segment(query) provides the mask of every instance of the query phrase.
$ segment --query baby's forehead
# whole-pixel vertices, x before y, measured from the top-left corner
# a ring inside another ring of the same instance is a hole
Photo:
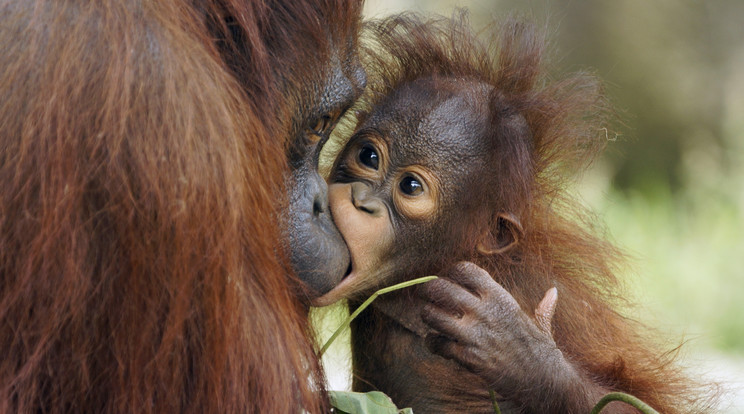
[[[476,81],[459,78],[424,78],[400,85],[373,110],[366,124],[380,130],[389,140],[391,151],[401,153],[407,157],[424,158],[445,154],[447,160],[456,162],[471,159],[474,155],[485,151],[484,144],[480,137],[484,136],[489,123],[488,106],[489,86]]]
[[[448,114],[477,115],[486,114],[488,97],[491,86],[475,80],[465,78],[445,77],[428,77],[418,79],[400,84],[387,95],[372,111],[372,117],[381,118],[388,118],[395,113],[401,114],[405,113],[408,119],[421,119],[433,112],[439,112],[443,111]]]

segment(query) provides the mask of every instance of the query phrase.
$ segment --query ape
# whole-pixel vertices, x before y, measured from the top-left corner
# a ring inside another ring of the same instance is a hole
[[[288,277],[289,261],[308,248],[282,242],[282,222],[297,243],[327,240],[305,267],[329,275],[325,285],[300,271],[316,295],[345,275],[349,253],[324,212],[325,183],[310,169],[335,120],[356,97],[366,81],[354,51],[361,3],[338,0],[287,1],[116,1],[64,2],[40,1],[0,2],[0,323],[0,412],[183,412],[324,412],[323,380],[308,334],[305,306],[291,292],[300,292],[298,280]],[[289,200],[298,201],[285,221],[278,219]],[[322,259],[321,254],[341,257],[338,262]],[[290,248],[283,259],[282,246]]]
[[[488,390],[496,391],[504,412],[587,413],[608,391],[619,390],[634,394],[664,413],[689,412],[697,397],[687,379],[672,365],[672,359],[647,340],[641,327],[616,312],[617,281],[613,273],[622,256],[615,247],[592,232],[592,223],[567,193],[564,184],[572,172],[585,166],[603,143],[600,130],[607,107],[600,86],[592,76],[579,74],[551,83],[541,65],[543,42],[527,25],[511,21],[491,44],[472,36],[464,20],[426,21],[408,15],[370,24],[373,39],[367,53],[371,89],[360,113],[357,129],[337,159],[330,175],[330,209],[352,255],[352,271],[337,288],[318,299],[320,305],[343,297],[359,298],[379,287],[416,276],[439,274],[444,277],[424,286],[417,296],[405,291],[380,298],[352,324],[352,346],[355,390],[383,390],[400,406],[411,407],[417,412],[494,412]],[[606,412],[627,412],[635,410],[620,404],[610,406]],[[497,47],[496,54],[489,54],[489,45]]]

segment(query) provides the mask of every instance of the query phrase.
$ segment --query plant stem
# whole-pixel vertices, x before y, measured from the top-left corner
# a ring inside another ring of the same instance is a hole
[[[323,346],[319,352],[317,357],[321,357],[335,339],[347,328],[354,319],[380,295],[415,285],[428,282],[437,278],[437,276],[426,276],[383,288],[377,291],[366,300],[351,314],[345,320],[337,329],[329,339]]]
[[[501,414],[501,412],[496,399],[496,395],[494,390],[489,390],[490,397],[492,401],[493,405],[494,414]]]
[[[606,405],[613,401],[620,401],[630,405],[642,412],[644,414],[659,414],[658,412],[639,399],[631,395],[619,392],[615,392],[605,395],[592,410],[590,414],[599,414]]]

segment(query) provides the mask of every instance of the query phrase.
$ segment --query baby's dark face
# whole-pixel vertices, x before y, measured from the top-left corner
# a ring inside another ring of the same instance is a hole
[[[352,257],[352,272],[345,282],[358,288],[364,279],[378,280],[411,271],[423,272],[436,270],[441,256],[453,257],[452,249],[458,249],[460,241],[458,230],[467,227],[458,222],[464,217],[477,217],[476,207],[487,184],[478,175],[487,168],[486,154],[488,148],[483,138],[487,123],[488,89],[479,83],[449,79],[422,79],[401,86],[376,106],[365,119],[342,151],[331,172],[330,207],[334,220],[350,249]],[[367,276],[354,282],[362,272]]]
[[[436,79],[426,78],[402,85],[375,107],[358,128],[337,161],[331,179],[337,182],[347,182],[351,180],[367,180],[370,185],[386,189],[385,194],[399,213],[395,219],[403,221],[429,218],[466,201],[473,182],[486,168],[486,157],[489,147],[484,138],[488,122],[488,87],[479,83],[457,79]]]

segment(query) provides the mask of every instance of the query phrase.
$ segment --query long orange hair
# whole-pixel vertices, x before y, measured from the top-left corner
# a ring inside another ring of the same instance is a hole
[[[203,413],[324,411],[323,379],[309,339],[306,313],[291,294],[295,286],[280,254],[277,201],[286,170],[286,131],[275,115],[286,108],[291,82],[280,79],[282,59],[302,60],[303,56],[274,54],[273,49],[300,38],[331,16],[349,15],[326,24],[336,31],[351,29],[346,24],[358,18],[358,7],[339,1],[294,2],[120,1],[62,2],[38,1],[0,3],[0,184],[0,406],[0,412],[186,412]],[[246,43],[238,45],[230,35],[241,32]],[[291,22],[278,32],[274,23]]]

